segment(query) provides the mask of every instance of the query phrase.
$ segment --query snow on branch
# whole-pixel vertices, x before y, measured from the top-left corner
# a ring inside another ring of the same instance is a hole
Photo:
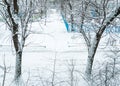
[[[116,10],[113,12],[111,14],[106,20],[100,28],[98,32],[100,34],[102,34],[108,25],[119,15],[120,15],[120,5],[117,9],[116,7]]]

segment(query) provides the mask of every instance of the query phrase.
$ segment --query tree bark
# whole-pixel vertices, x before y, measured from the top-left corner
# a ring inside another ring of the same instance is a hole
[[[22,50],[19,42],[18,33],[17,34],[18,30],[18,26],[15,22],[13,25],[13,33],[11,34],[13,34],[12,38],[14,46],[16,53],[16,62],[15,66],[16,64],[15,71],[15,78],[14,76],[15,81],[19,81],[19,79],[21,76],[21,71],[22,67],[21,69],[22,57]]]
[[[97,46],[98,47],[101,36],[97,34],[96,35],[92,43],[91,42],[91,46],[89,46],[88,51],[88,57],[87,62],[86,71],[85,72],[88,79],[90,79],[91,73],[92,73],[92,69],[94,58],[97,50]]]
[[[17,14],[18,14],[19,8],[18,7],[17,0],[13,0],[14,9],[14,13]]]
[[[71,31],[74,31],[74,26],[73,28],[74,22],[74,16],[72,10],[73,12],[73,8],[71,2],[70,4],[70,0],[66,0],[68,1],[68,5],[70,9],[71,13],[70,11],[70,17],[71,27]]]
[[[21,77],[22,65],[22,51],[18,51],[20,52],[16,53],[16,61],[15,74],[15,78],[14,76],[15,81],[19,82],[19,80]]]

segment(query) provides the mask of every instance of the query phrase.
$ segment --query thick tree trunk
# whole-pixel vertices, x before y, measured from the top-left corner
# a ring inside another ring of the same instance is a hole
[[[12,29],[11,27],[12,34],[12,38],[15,50],[16,54],[16,61],[15,74],[15,80],[18,81],[21,75],[21,67],[22,55],[22,51],[19,40],[18,33],[18,25],[15,21],[15,19],[14,19],[11,11],[11,7],[9,3],[8,4],[7,0],[4,0],[5,4],[6,6],[7,4],[7,10],[9,17],[10,20],[12,24]],[[17,0],[15,0],[13,1],[14,5],[14,9],[15,13],[18,13],[18,9]]]
[[[86,72],[86,76],[89,80],[91,76],[93,63],[94,59],[98,46],[101,36],[101,35],[96,34],[96,35],[92,43],[91,44],[91,45],[88,49],[88,56],[86,69],[85,74]]]
[[[18,33],[18,23],[17,25],[14,21],[13,26],[13,34],[12,32],[13,36],[13,38],[12,36],[14,46],[16,53],[16,61],[15,74],[15,78],[14,76],[15,81],[18,81],[21,75],[21,68],[22,54],[22,50],[19,42]]]
[[[95,53],[90,54],[90,52],[94,52],[93,50],[92,51],[88,51],[87,65],[86,65],[86,70],[85,70],[86,77],[87,79],[90,79],[90,77],[92,72],[92,66],[93,66],[94,57]],[[94,48],[93,48],[94,49]]]
[[[21,51],[17,53],[16,54],[16,61],[15,74],[15,75],[14,79],[15,77],[15,81],[19,81],[19,80],[21,76],[22,63],[22,51]]]
[[[92,71],[93,60],[94,60],[93,56],[88,55],[87,62],[86,71],[85,71],[87,79],[88,77],[89,79]]]

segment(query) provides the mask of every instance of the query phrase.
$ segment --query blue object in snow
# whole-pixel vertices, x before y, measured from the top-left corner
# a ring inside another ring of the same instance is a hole
[[[67,31],[69,32],[69,25],[67,21],[66,20],[62,14],[62,18],[63,20]]]

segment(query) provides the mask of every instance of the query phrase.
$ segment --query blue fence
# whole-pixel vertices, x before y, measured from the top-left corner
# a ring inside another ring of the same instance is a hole
[[[120,33],[120,26],[109,26],[107,27],[106,28],[104,33]],[[89,32],[95,30],[95,27],[88,25],[84,25],[83,28],[85,32]]]
[[[108,26],[105,31],[107,33],[111,32],[116,33],[120,33],[120,26]]]
[[[62,14],[62,18],[64,22],[67,32],[71,31],[69,29],[69,25],[67,21],[66,20]]]
[[[77,25],[73,25],[73,26],[67,22],[67,21],[63,15],[62,14],[62,18],[64,22],[67,32],[78,32],[78,30],[76,26]]]
[[[79,30],[77,26],[75,25],[72,26],[74,28],[71,28],[71,24],[70,25],[62,14],[62,18],[64,22],[67,32],[79,32]],[[105,33],[111,33],[109,32],[116,33],[120,33],[120,26],[108,26],[105,31]],[[92,25],[83,25],[83,28],[85,32],[89,32],[94,30],[95,28],[94,26],[94,29]]]

